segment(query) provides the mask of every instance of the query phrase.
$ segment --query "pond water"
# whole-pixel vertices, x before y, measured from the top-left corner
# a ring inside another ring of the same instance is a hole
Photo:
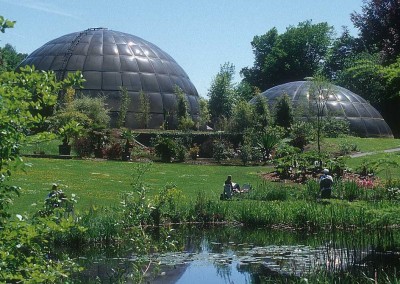
[[[188,283],[192,284],[201,283],[264,283],[268,281],[288,281],[303,278],[307,278],[318,273],[345,275],[351,274],[357,279],[375,278],[394,275],[396,271],[400,271],[400,232],[383,230],[374,232],[358,231],[345,231],[309,233],[286,230],[274,230],[263,228],[246,228],[238,226],[219,226],[203,228],[182,226],[174,229],[172,237],[177,243],[177,250],[163,253],[154,253],[141,259],[145,264],[152,263],[156,264],[149,266],[146,283]],[[111,283],[123,274],[128,273],[132,264],[136,262],[138,258],[125,249],[97,249],[94,255],[88,251],[86,256],[80,258],[86,269],[80,276],[81,280],[88,282],[96,278],[103,283]]]

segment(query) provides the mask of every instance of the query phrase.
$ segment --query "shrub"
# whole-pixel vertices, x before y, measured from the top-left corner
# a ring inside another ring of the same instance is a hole
[[[348,135],[350,131],[349,123],[347,120],[334,118],[332,117],[328,117],[323,121],[322,130],[323,134],[324,132],[324,136],[331,138],[336,138],[342,135]]]
[[[189,153],[189,157],[190,155],[191,159],[196,160],[199,155],[200,148],[196,145],[198,144],[194,144],[191,148],[190,146]]]
[[[123,150],[123,148],[119,142],[114,142],[104,149],[103,153],[106,158],[112,160],[120,160],[122,156]]]
[[[306,122],[300,121],[298,121],[291,126],[290,133],[291,145],[298,148],[304,151],[304,147],[312,140],[314,132],[314,130],[311,124]]]
[[[234,152],[231,145],[227,142],[223,140],[218,140],[215,140],[213,144],[213,158],[219,163],[223,160],[225,160],[229,158],[232,158],[234,154],[233,152]]]
[[[153,140],[153,144],[155,149],[156,155],[160,157],[162,162],[171,162],[174,157],[176,156],[177,150],[177,145],[174,139],[167,137],[162,136],[158,136]]]
[[[84,137],[81,137],[74,139],[72,146],[75,151],[79,157],[83,158],[84,157],[90,157],[92,154],[94,149],[93,142],[91,138],[87,136],[82,136]]]
[[[339,154],[342,155],[346,155],[351,153],[352,152],[358,151],[358,147],[356,143],[352,143],[347,140],[345,140],[339,143]]]

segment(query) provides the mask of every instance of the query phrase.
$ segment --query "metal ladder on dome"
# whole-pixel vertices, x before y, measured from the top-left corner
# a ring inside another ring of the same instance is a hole
[[[75,48],[79,43],[83,35],[87,35],[89,31],[101,30],[105,30],[105,28],[89,28],[79,33],[73,40],[66,51],[63,56],[63,60],[61,64],[61,66],[57,73],[57,79],[59,80],[63,80],[66,72],[66,67],[72,55]]]

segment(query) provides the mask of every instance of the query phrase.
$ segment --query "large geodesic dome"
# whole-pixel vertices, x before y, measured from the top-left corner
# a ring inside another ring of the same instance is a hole
[[[339,119],[345,119],[349,122],[351,131],[361,137],[393,137],[391,129],[376,109],[364,99],[351,91],[339,86],[333,85],[331,94],[326,103],[326,111],[329,116]],[[310,102],[309,91],[312,82],[308,81],[296,81],[279,85],[271,88],[260,94],[266,98],[270,106],[273,107],[281,96],[287,94],[292,101],[294,112],[301,115],[296,119],[303,119],[307,114],[306,112],[312,109],[312,102]],[[255,99],[253,99],[249,102],[254,103]]]
[[[185,72],[172,57],[155,45],[137,36],[102,28],[95,28],[62,36],[47,43],[33,52],[19,66],[34,65],[37,70],[54,70],[59,78],[63,79],[70,72],[81,70],[86,81],[84,87],[80,92],[91,96],[106,96],[106,101],[110,110],[111,123],[115,125],[121,105],[122,87],[126,89],[131,100],[128,109],[125,126],[134,129],[143,127],[139,119],[141,111],[139,93],[143,92],[148,96],[150,104],[150,115],[149,128],[159,128],[164,122],[169,123],[170,127],[176,126],[176,105],[177,99],[173,89],[177,86],[182,90],[187,99],[190,114],[195,121],[199,114],[198,92]]]

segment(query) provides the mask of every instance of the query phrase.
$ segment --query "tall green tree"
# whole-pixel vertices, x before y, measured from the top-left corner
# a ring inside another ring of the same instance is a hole
[[[142,128],[147,129],[149,126],[150,121],[152,116],[151,113],[150,96],[147,94],[142,90],[139,93],[139,102],[140,106],[139,109],[139,113],[137,114],[137,118]]]
[[[229,63],[226,63],[220,67],[220,71],[214,78],[208,91],[209,103],[209,107],[211,118],[212,123],[215,124],[222,118],[229,119],[232,114],[234,96],[233,75],[234,77],[235,68],[233,64]]]
[[[393,63],[400,54],[400,1],[396,0],[363,0],[363,5],[360,13],[355,12],[351,14],[351,19],[355,27],[359,29],[360,33],[360,37],[371,53],[380,52],[386,63]]]
[[[245,101],[240,101],[234,106],[233,111],[231,127],[231,130],[235,132],[243,132],[247,129],[249,128],[253,128],[254,124],[252,112],[252,107],[249,102]]]
[[[27,56],[27,54],[18,53],[14,47],[9,44],[6,44],[2,49],[0,46],[0,72],[3,71],[10,71],[15,70],[19,63],[23,61]]]
[[[199,126],[198,127],[199,129],[203,129],[205,130],[207,125],[210,121],[210,117],[208,101],[205,99],[200,97],[199,100],[199,105],[200,111],[198,123]]]
[[[259,95],[255,97],[255,101],[252,107],[253,109],[252,113],[253,113],[254,118],[253,119],[254,123],[254,127],[257,133],[265,132],[266,128],[271,125],[271,117],[267,100],[264,96],[260,95]]]
[[[309,89],[309,100],[311,105],[310,107],[315,111],[316,121],[316,127],[317,145],[318,153],[321,154],[321,140],[323,124],[323,117],[327,115],[327,110],[326,105],[328,100],[334,93],[334,85],[330,83],[327,79],[321,76],[317,76],[311,79],[311,83]]]
[[[184,92],[183,91],[180,87],[176,86],[174,88],[174,92],[176,96],[177,102],[177,111],[178,129],[183,130],[188,130],[194,127],[194,123],[189,113],[189,108],[187,99]]]
[[[336,80],[339,73],[345,69],[347,62],[351,60],[364,50],[364,46],[361,40],[351,35],[348,28],[344,27],[342,33],[339,37],[334,40],[332,46],[330,46],[327,52],[326,56],[324,60],[322,74],[331,80]]]
[[[252,44],[255,57],[254,67],[248,68],[241,69],[241,74],[247,82],[263,91],[273,86],[283,83],[291,81],[301,80],[312,75],[321,69],[323,60],[331,43],[333,34],[333,28],[326,23],[322,23],[314,24],[310,21],[300,22],[296,27],[290,26],[286,29],[286,33],[278,35],[275,27],[262,36],[254,38]]]
[[[275,125],[283,127],[287,129],[290,128],[294,120],[293,109],[291,100],[287,94],[283,94],[277,101],[275,106],[274,107],[274,120]]]

